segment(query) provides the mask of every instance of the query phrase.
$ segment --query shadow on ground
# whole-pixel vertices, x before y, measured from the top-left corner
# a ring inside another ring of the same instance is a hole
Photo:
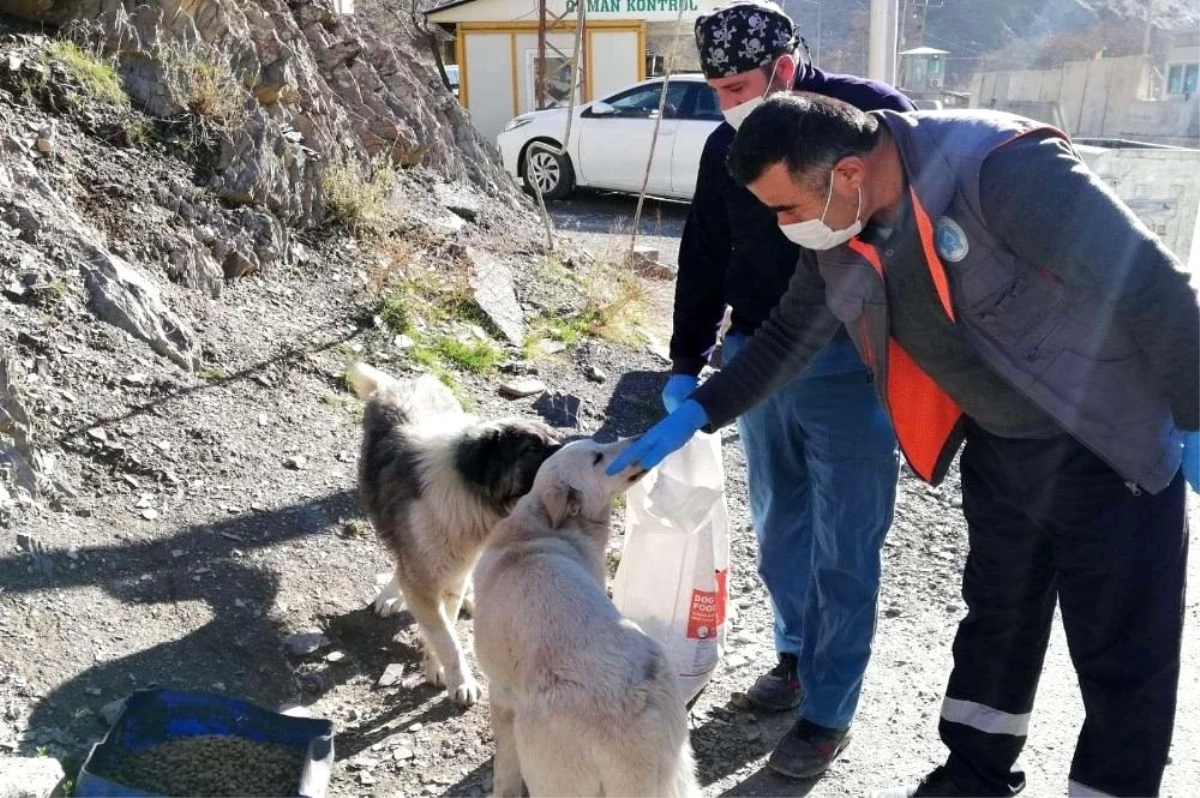
[[[189,621],[198,609],[186,604],[202,601],[211,617],[204,625],[174,640],[161,643],[120,658],[99,662],[41,696],[28,722],[34,732],[49,730],[49,739],[33,738],[24,742],[32,754],[41,743],[56,743],[69,748],[97,737],[105,729],[96,716],[79,708],[94,705],[98,694],[107,702],[126,696],[131,690],[156,686],[203,690],[220,689],[270,708],[301,692],[313,700],[324,686],[315,674],[305,686],[280,644],[285,632],[271,612],[280,585],[277,575],[248,561],[248,553],[305,536],[319,535],[337,528],[339,520],[356,514],[356,496],[347,490],[310,502],[191,527],[158,540],[80,549],[70,555],[60,550],[33,555],[23,554],[0,558],[0,581],[9,595],[96,585],[127,605],[154,605],[150,613],[189,613]],[[122,635],[121,618],[113,618],[112,636]],[[345,675],[333,669],[328,675],[335,682]]]
[[[629,371],[619,377],[604,411],[604,421],[593,437],[602,442],[610,442],[619,438],[639,436],[666,414],[659,397],[669,375],[661,371]]]

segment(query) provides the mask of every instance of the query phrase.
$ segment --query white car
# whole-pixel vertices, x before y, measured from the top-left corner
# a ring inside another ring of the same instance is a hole
[[[509,122],[497,139],[506,171],[532,192],[535,181],[547,200],[563,199],[578,187],[640,193],[662,92],[663,78],[653,78],[576,108],[570,138],[564,156],[529,146],[539,140],[561,149],[568,109],[558,108],[522,114]],[[708,136],[723,121],[715,93],[698,73],[671,76],[646,193],[659,197],[689,201],[694,193],[701,154]]]

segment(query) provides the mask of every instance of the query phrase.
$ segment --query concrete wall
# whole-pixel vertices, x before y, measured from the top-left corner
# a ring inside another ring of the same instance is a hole
[[[1078,146],[1081,157],[1096,174],[1102,178],[1151,231],[1186,264],[1193,250],[1198,215],[1200,211],[1200,182],[1195,179],[1200,170],[1200,150],[1126,149],[1105,149],[1096,147]]]
[[[1021,70],[976,73],[971,83],[971,102],[973,107],[998,109],[1027,114],[1030,108],[1038,109],[1036,119],[1065,127],[1072,136],[1107,138],[1121,137],[1126,132],[1128,109],[1148,97],[1151,86],[1151,61],[1140,54],[1125,57],[1090,61],[1071,61],[1056,70]]]
[[[665,61],[674,50],[673,71],[677,73],[684,72],[700,72],[699,56],[693,32],[693,21],[685,18],[678,29],[679,34],[676,38],[676,22],[647,22],[646,45],[647,55],[662,55]]]

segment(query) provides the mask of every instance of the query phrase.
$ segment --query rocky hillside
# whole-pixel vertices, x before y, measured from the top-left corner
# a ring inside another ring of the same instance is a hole
[[[0,522],[12,526],[87,489],[62,464],[81,442],[71,435],[136,408],[135,393],[193,389],[226,374],[231,331],[220,324],[223,304],[245,302],[246,289],[278,291],[286,278],[318,302],[332,280],[347,279],[347,322],[380,330],[379,341],[404,345],[404,368],[430,368],[453,380],[454,360],[491,368],[524,345],[526,322],[550,302],[558,318],[605,301],[576,282],[563,292],[537,268],[549,267],[536,217],[443,84],[417,31],[400,28],[381,40],[368,23],[337,15],[321,0],[202,0],[186,3],[0,1],[0,9],[14,15],[0,21],[0,324]],[[286,338],[293,323],[286,301],[264,305],[258,322]],[[137,471],[121,449],[96,439],[91,444]],[[337,353],[324,368],[335,382],[345,355]],[[146,477],[165,480],[161,470],[146,468]],[[142,354],[124,359],[131,340]],[[605,281],[618,296],[620,281]]]

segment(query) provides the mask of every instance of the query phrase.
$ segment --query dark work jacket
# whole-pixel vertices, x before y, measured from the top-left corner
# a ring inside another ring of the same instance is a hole
[[[800,248],[788,240],[779,229],[776,216],[733,179],[726,166],[727,153],[736,131],[724,122],[710,134],[701,158],[696,189],[681,242],[670,351],[674,373],[698,374],[711,357],[726,304],[732,307],[732,331],[750,335],[766,319],[785,291],[799,259]],[[913,105],[905,96],[886,84],[847,75],[827,74],[809,65],[793,88],[839,99],[864,110],[913,110]],[[804,374],[808,377],[863,369],[863,365],[844,333],[840,332]]]
[[[1063,235],[1021,255],[998,238],[990,220],[1012,212],[1012,207],[1037,207],[1043,191],[1040,178],[1058,168],[1055,150],[1033,150],[1025,160],[1008,163],[1016,172],[1003,183],[1023,187],[986,211],[984,170],[991,154],[1028,136],[1066,138],[1040,123],[996,111],[878,113],[901,157],[920,247],[912,248],[930,274],[932,291],[907,299],[939,309],[985,365],[1129,481],[1156,494],[1165,488],[1179,471],[1182,449],[1180,431],[1200,427],[1200,301],[1184,267],[1083,163],[1055,180],[1074,182],[1078,207],[1047,209]],[[895,338],[883,260],[877,248],[858,238],[817,255],[818,276],[799,270],[779,305],[734,361],[694,393],[713,427],[720,427],[758,403],[804,368],[838,326],[844,325],[863,356],[905,456],[918,475],[935,484],[942,479],[962,439],[960,404],[931,375],[937,356],[933,350],[910,351]],[[1056,247],[1089,249],[1089,239],[1103,240],[1108,252],[1080,263],[1066,255],[1047,257]]]

